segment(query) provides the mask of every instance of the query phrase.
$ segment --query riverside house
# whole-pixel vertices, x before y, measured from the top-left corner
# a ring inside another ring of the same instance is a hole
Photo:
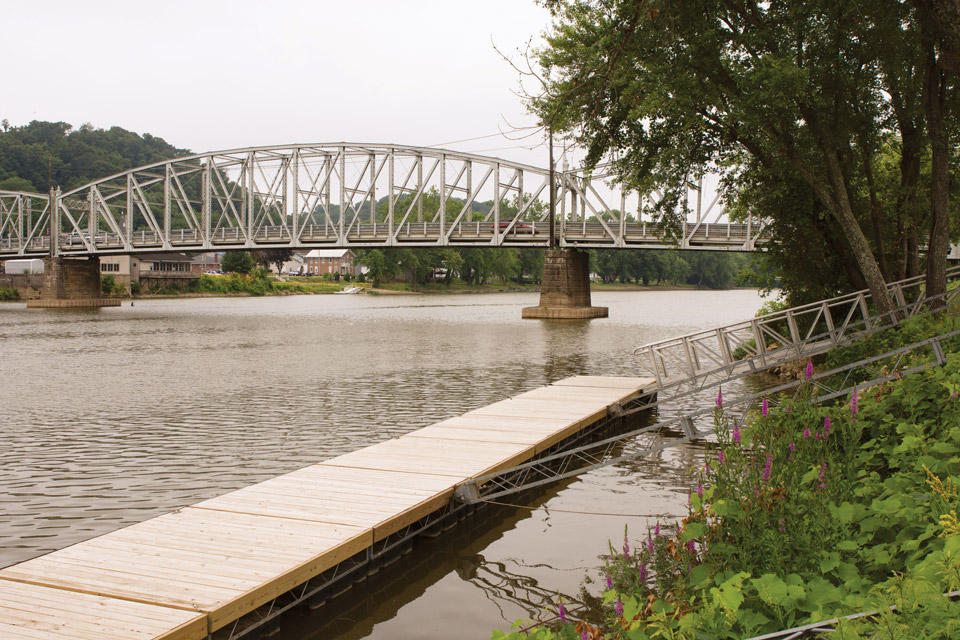
[[[355,274],[355,255],[350,249],[342,249],[320,250],[315,249],[308,252],[304,257],[304,270],[311,275],[322,275],[328,273],[339,273],[340,275]]]

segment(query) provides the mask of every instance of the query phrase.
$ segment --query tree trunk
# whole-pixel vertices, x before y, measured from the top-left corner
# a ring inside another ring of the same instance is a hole
[[[926,115],[928,136],[931,143],[931,190],[930,194],[931,208],[930,230],[927,259],[926,296],[942,296],[946,290],[946,259],[949,241],[949,155],[947,135],[944,124],[944,112],[946,95],[945,77],[937,61],[934,47],[929,33],[927,33],[929,66],[924,92],[924,106]],[[946,304],[941,297],[931,302],[931,307],[936,308]]]
[[[861,136],[861,143],[865,175],[867,182],[871,206],[871,216],[873,228],[876,255],[879,260],[879,265],[883,278],[888,281],[890,277],[886,258],[881,217],[882,207],[877,194],[872,165],[872,155],[869,151],[865,140]]]
[[[831,208],[848,241],[860,271],[864,278],[878,312],[885,313],[894,310],[894,304],[876,260],[852,209],[841,168],[835,151],[827,145],[822,145],[827,170],[835,195]]]

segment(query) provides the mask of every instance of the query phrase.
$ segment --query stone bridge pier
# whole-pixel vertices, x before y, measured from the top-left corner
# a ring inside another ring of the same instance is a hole
[[[589,254],[573,249],[552,249],[546,251],[539,307],[526,307],[522,311],[522,318],[557,319],[586,319],[608,317],[608,307],[595,307],[591,305],[589,274]]]
[[[120,306],[121,300],[114,298],[103,298],[101,294],[99,264],[98,258],[73,258],[45,257],[43,278],[40,298],[27,301],[27,308],[74,308]]]

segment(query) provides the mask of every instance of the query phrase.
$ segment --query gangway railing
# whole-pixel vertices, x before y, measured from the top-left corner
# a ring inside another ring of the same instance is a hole
[[[836,631],[836,627],[842,621],[875,618],[880,616],[882,612],[878,610],[872,610],[800,626],[750,638],[749,640],[797,640],[809,638],[826,638]],[[946,598],[953,600],[960,599],[960,590],[941,594]],[[889,610],[895,612],[898,608],[894,605],[890,605]]]
[[[878,313],[870,309],[871,296],[869,289],[760,316],[749,320],[644,345],[633,351],[642,370],[655,378],[658,389],[663,390],[676,381],[720,376],[729,377],[744,371],[759,371],[792,360],[819,354],[839,345],[897,324],[904,319],[922,313],[928,299],[923,296],[926,276],[922,275],[888,284],[887,288],[897,307],[890,312]],[[955,288],[939,297],[949,303],[960,294]],[[960,266],[946,270],[948,280],[960,277]]]
[[[458,486],[454,499],[465,504],[495,501],[507,496],[609,466],[643,457],[680,445],[706,439],[715,431],[712,427],[701,431],[696,426],[696,419],[715,413],[715,407],[707,407],[667,420],[530,461],[507,470],[484,476]],[[724,397],[723,409],[728,418],[744,424],[764,397],[775,403],[783,395],[793,391],[793,399],[798,400],[802,385],[811,384],[817,391],[810,402],[820,403],[846,396],[855,390],[867,388],[937,366],[945,364],[947,360],[943,346],[944,342],[960,336],[957,330],[813,375],[809,380],[796,380],[764,391],[735,398]],[[684,435],[637,449],[638,438],[680,433]],[[868,382],[850,382],[862,371],[873,377]],[[644,407],[625,410],[612,417],[622,417]],[[901,369],[909,356],[911,366]],[[884,369],[877,366],[882,361]]]

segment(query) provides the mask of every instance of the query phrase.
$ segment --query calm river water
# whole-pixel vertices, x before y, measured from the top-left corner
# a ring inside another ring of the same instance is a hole
[[[579,322],[520,320],[520,308],[537,304],[537,293],[401,296],[319,296],[145,300],[118,308],[89,311],[26,310],[23,304],[0,304],[0,566],[4,566],[392,437],[570,375],[642,375],[632,358],[632,348],[647,342],[751,317],[763,301],[755,291],[594,292],[594,303],[610,307],[610,319]],[[588,576],[595,578],[609,540],[620,541],[626,524],[639,537],[654,520],[683,514],[699,449],[676,447],[652,458],[607,468],[547,489],[518,508],[495,507],[439,539],[418,545],[414,552],[317,612],[296,612],[284,619],[280,638],[295,640],[330,638],[488,638],[491,628],[507,628],[516,618],[537,615],[558,592],[576,596]]]

